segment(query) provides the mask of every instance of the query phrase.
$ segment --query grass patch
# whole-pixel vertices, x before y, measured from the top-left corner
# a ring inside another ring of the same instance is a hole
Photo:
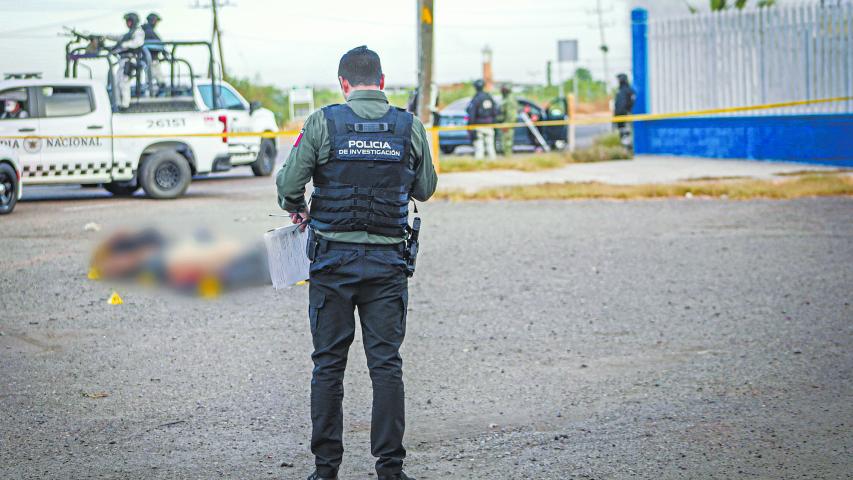
[[[468,172],[472,171],[505,170],[534,171],[557,168],[572,162],[567,152],[555,152],[531,154],[516,154],[510,157],[499,156],[496,160],[476,159],[471,156],[442,155],[440,159],[441,173]]]
[[[776,176],[798,176],[811,174],[820,173],[819,171],[811,170],[797,170],[797,171],[777,173]],[[832,170],[832,173],[844,173],[853,172],[853,169],[840,168],[838,169]]]
[[[537,171],[558,168],[573,163],[583,163],[629,159],[633,157],[632,153],[620,144],[618,134],[613,133],[601,136],[595,139],[591,147],[579,149],[572,153],[565,151],[554,151],[546,153],[524,154],[516,154],[510,157],[499,156],[496,160],[475,159],[471,156],[443,155],[440,158],[441,173],[448,173],[495,170]]]
[[[541,200],[546,199],[561,200],[584,199],[623,199],[693,197],[727,198],[741,200],[757,198],[784,199],[818,196],[846,196],[853,195],[853,175],[828,173],[826,174],[813,174],[769,180],[752,179],[740,180],[710,180],[688,181],[669,184],[615,185],[596,183],[575,183],[553,184],[486,189],[471,193],[456,191],[438,191],[435,198],[455,201],[470,200]]]

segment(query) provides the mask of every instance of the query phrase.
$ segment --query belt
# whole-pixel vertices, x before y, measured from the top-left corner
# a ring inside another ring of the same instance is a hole
[[[361,251],[372,250],[390,250],[403,252],[405,248],[405,242],[401,242],[394,244],[377,244],[357,243],[333,241],[324,239],[319,239],[319,245],[324,250],[357,250]]]

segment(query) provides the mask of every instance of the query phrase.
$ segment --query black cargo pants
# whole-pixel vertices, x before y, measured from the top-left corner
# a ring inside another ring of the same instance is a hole
[[[377,458],[376,467],[378,475],[393,475],[400,472],[406,452],[402,445],[405,422],[402,365],[399,349],[404,338],[408,294],[402,245],[375,245],[353,244],[320,240],[320,246],[310,269],[309,314],[314,350],[312,357],[314,365],[311,387],[311,404],[312,430],[311,447],[318,473],[325,477],[335,477],[341,463],[343,451],[343,418],[342,413],[343,381],[349,347],[354,339],[355,329],[354,308],[358,308],[365,351],[373,389],[371,432],[371,452]]]

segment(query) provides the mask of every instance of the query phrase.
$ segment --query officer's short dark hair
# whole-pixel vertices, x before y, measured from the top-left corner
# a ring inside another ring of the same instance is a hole
[[[382,74],[380,59],[377,53],[369,49],[364,45],[352,49],[344,54],[341,58],[338,71],[338,76],[342,77],[348,81],[352,86],[372,86],[379,85]]]

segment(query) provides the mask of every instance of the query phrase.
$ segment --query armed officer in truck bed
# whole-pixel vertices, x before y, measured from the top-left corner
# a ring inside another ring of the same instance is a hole
[[[312,356],[314,366],[311,387],[312,449],[317,469],[308,479],[335,479],[342,460],[342,415],[343,381],[348,352],[355,335],[354,308],[358,308],[365,351],[373,388],[371,452],[377,458],[376,469],[380,480],[410,479],[401,471],[406,451],[402,444],[405,423],[402,361],[399,351],[405,332],[408,296],[407,277],[414,272],[419,219],[408,225],[410,200],[426,201],[435,191],[437,179],[422,123],[404,110],[390,106],[384,91],[384,81],[379,56],[364,45],[346,52],[339,62],[338,79],[347,104],[327,106],[309,116],[284,167],[277,174],[278,200],[281,207],[291,213],[292,222],[309,226],[308,254],[310,259],[309,318],[314,350]],[[313,179],[310,215],[305,202],[305,184]]]

